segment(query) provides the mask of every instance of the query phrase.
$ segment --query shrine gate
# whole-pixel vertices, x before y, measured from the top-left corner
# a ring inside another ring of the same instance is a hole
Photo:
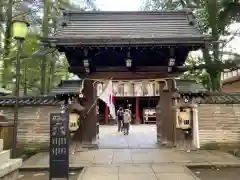
[[[59,52],[65,53],[69,64],[69,72],[73,73],[83,80],[84,79],[83,97],[80,102],[86,109],[91,108],[96,98],[96,89],[93,85],[95,80],[104,79],[124,80],[155,79],[159,79],[160,89],[160,96],[158,106],[159,111],[157,117],[159,140],[163,139],[166,144],[174,144],[175,138],[174,132],[175,126],[175,118],[172,109],[174,102],[173,95],[177,90],[174,78],[178,76],[186,70],[184,64],[190,51],[198,50],[201,48],[206,48],[211,38],[201,34],[196,28],[193,15],[190,11],[138,12],[87,12],[65,11],[63,14],[63,19],[54,35],[42,40],[47,43],[52,47],[56,47]],[[96,143],[96,136],[98,132],[96,106],[89,113],[77,132],[75,137],[83,143],[92,144]]]

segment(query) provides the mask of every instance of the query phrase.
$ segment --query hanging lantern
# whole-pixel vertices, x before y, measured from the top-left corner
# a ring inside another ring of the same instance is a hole
[[[80,120],[80,116],[76,113],[70,113],[69,118],[69,129],[70,133],[76,132],[78,130],[79,126],[80,122],[79,124]]]

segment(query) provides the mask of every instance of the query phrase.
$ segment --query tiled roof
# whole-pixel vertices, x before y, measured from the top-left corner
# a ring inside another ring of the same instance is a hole
[[[64,13],[65,21],[62,26],[57,29],[57,33],[53,36],[48,38],[49,40],[53,39],[59,44],[63,43],[64,44],[98,45],[103,44],[148,44],[191,43],[202,43],[209,38],[200,33],[193,24],[194,22],[192,14],[188,11],[166,11],[148,12],[144,11],[134,12],[84,12],[68,11]]]
[[[60,103],[58,100],[56,100],[54,96],[26,96],[24,97],[20,97],[19,100],[19,104],[20,106],[37,105],[56,105]],[[0,97],[0,106],[11,106],[15,104],[15,97],[9,96],[3,96],[5,97]]]
[[[59,86],[53,89],[50,94],[55,95],[69,94],[73,95],[74,94],[79,94],[80,92],[81,87],[82,89],[82,80],[63,80],[59,85]]]
[[[191,80],[181,80],[177,79],[176,81],[176,85],[178,89],[178,92],[181,93],[198,93],[207,92],[206,88],[204,88],[202,84],[195,82],[197,81]]]
[[[240,93],[225,93],[222,92],[218,93],[210,93],[206,94],[209,95],[200,100],[200,104],[240,104]]]

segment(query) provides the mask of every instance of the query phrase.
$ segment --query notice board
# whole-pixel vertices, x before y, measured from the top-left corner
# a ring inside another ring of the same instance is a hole
[[[50,164],[49,173],[49,179],[52,180],[68,180],[69,178],[69,143],[68,122],[69,118],[67,113],[50,113],[50,140],[49,161],[50,159],[49,166]]]

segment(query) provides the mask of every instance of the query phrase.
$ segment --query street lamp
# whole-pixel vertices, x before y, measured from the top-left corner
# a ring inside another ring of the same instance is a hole
[[[22,49],[22,44],[27,34],[29,25],[26,21],[22,20],[14,20],[12,25],[13,35],[17,42],[17,50],[16,69],[16,76],[15,98],[14,117],[14,126],[13,135],[12,154],[12,158],[15,158],[17,153],[17,137],[18,119],[19,100],[19,94],[20,76],[20,56]]]

